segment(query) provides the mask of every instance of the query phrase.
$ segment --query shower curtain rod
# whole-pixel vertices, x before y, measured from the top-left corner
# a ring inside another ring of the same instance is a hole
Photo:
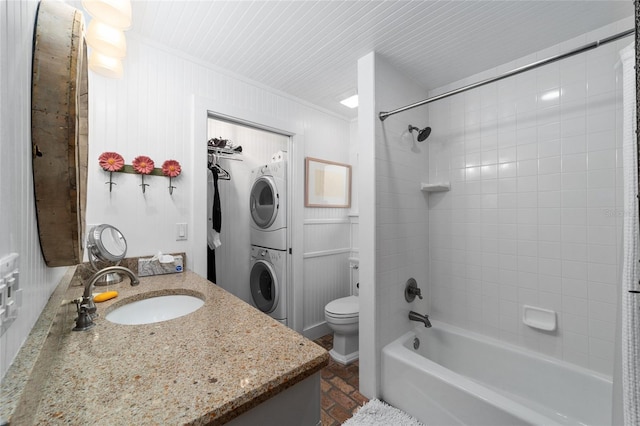
[[[587,44],[567,52],[534,62],[530,64],[517,68],[492,78],[487,79],[423,100],[391,111],[378,113],[380,120],[383,121],[390,116],[411,109],[442,99],[494,82],[528,71],[532,69],[558,61],[596,48],[600,46],[617,40],[626,37],[635,33],[635,29],[631,29],[606,38]]]

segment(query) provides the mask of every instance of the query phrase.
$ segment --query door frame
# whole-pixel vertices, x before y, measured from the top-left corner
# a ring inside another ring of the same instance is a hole
[[[287,198],[287,226],[289,230],[287,237],[288,248],[286,271],[288,326],[301,333],[303,326],[303,270],[304,168],[305,139],[303,128],[292,119],[281,119],[258,111],[246,109],[218,100],[192,95],[191,163],[193,168],[193,182],[191,195],[190,224],[192,230],[187,252],[187,268],[205,278],[207,269],[207,229],[206,198],[201,195],[206,194],[207,174],[206,162],[207,154],[207,120],[211,117],[263,130],[288,136]]]

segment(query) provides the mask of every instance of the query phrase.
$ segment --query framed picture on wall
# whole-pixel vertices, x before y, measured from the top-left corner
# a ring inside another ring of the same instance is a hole
[[[351,165],[339,163],[308,157],[305,158],[305,207],[349,208],[351,203]]]

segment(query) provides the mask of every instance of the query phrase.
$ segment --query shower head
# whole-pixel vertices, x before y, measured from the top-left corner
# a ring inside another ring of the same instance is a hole
[[[418,136],[417,138],[418,142],[422,142],[428,138],[431,132],[431,128],[430,127],[426,127],[422,129],[420,129],[409,124],[408,129],[409,132],[413,132],[414,130],[418,131]]]

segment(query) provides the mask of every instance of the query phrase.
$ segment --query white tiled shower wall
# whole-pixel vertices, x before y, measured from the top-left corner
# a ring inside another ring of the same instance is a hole
[[[412,110],[389,118],[382,123],[377,117],[378,111],[387,111],[405,104],[425,98],[427,93],[386,61],[382,55],[371,52],[358,61],[359,116],[358,121],[358,177],[359,199],[358,240],[360,292],[360,391],[369,398],[379,394],[380,352],[385,345],[412,328],[413,324],[408,319],[409,310],[427,313],[429,254],[427,196],[420,191],[420,182],[428,179],[428,146],[414,143],[414,136],[407,131],[409,124],[422,128],[429,121],[426,108]],[[409,277],[416,278],[426,297],[408,304],[404,298],[404,285]]]
[[[427,179],[428,147],[425,143],[416,143],[416,133],[410,134],[407,129],[409,124],[421,128],[428,124],[427,111],[423,107],[387,119],[376,133],[375,154],[375,172],[376,198],[375,202],[376,226],[376,316],[380,348],[410,329],[411,324],[407,317],[410,310],[426,313],[428,294],[428,264],[425,260],[429,258],[427,197],[420,190],[420,182]],[[380,56],[375,56],[376,104],[380,110],[388,110],[426,97],[427,93],[401,74]],[[404,289],[406,281],[413,276],[426,297],[422,300],[417,299],[409,305],[404,298]]]
[[[430,126],[434,129],[429,142],[429,178],[431,182],[451,181],[451,191],[429,195],[430,313],[438,319],[499,338],[609,375],[613,372],[615,327],[618,292],[622,211],[621,98],[619,50],[633,41],[629,38],[429,105]],[[438,90],[432,94],[441,93],[568,50],[599,38],[632,28],[634,22],[627,20]],[[554,332],[542,332],[522,324],[522,307],[527,304],[557,311],[558,329]]]

